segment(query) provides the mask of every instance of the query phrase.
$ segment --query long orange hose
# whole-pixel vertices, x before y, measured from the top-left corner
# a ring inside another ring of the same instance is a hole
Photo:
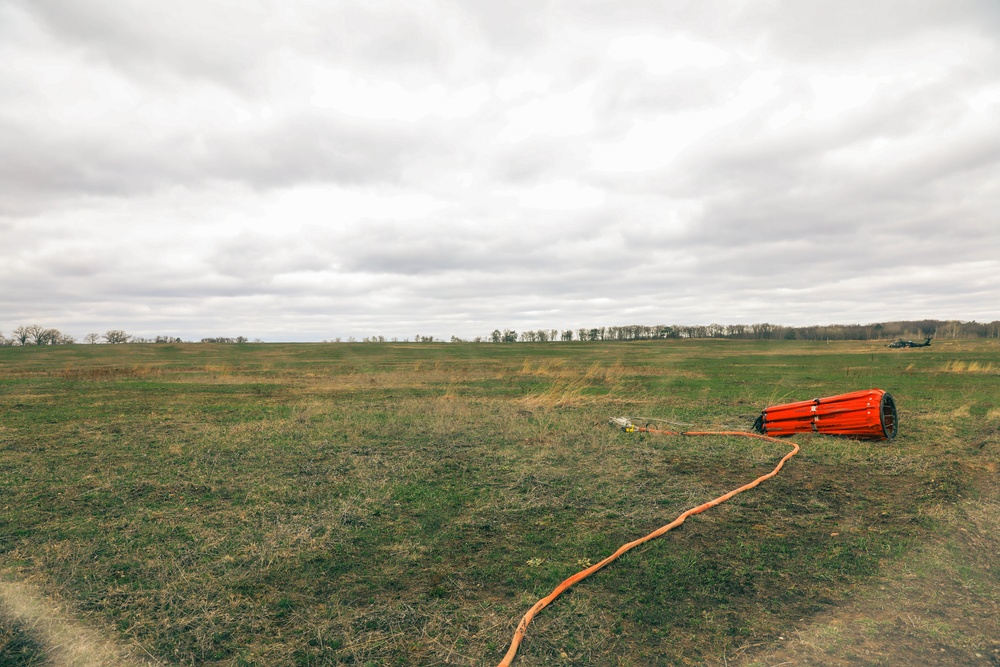
[[[683,523],[687,518],[720,504],[740,493],[755,487],[778,474],[785,462],[800,451],[800,447],[795,443],[752,432],[730,431],[675,432],[639,427],[636,431],[667,435],[704,436],[739,436],[760,439],[785,444],[791,444],[794,448],[782,458],[771,472],[759,477],[753,481],[703,504],[684,512],[674,520],[643,537],[623,545],[615,552],[603,560],[571,576],[558,585],[550,594],[536,602],[522,618],[515,632],[509,649],[498,667],[510,667],[525,634],[527,627],[536,614],[547,606],[566,590],[617,559],[626,552],[644,543],[660,536]]]

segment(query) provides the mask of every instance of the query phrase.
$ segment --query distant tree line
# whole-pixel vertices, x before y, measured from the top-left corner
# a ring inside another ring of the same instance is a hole
[[[929,337],[944,339],[1000,338],[1000,321],[984,322],[950,320],[920,320],[862,324],[791,327],[766,323],[719,325],[636,325],[567,329],[543,329],[518,332],[512,329],[496,329],[486,336],[478,336],[468,341],[455,336],[449,338],[452,343],[474,342],[481,343],[632,341],[689,338],[715,338],[745,340],[888,340]],[[17,326],[8,338],[0,332],[0,346],[51,345],[74,344],[76,339],[57,330],[34,325]],[[89,344],[183,343],[180,337],[158,335],[152,338],[131,335],[122,330],[114,329],[101,334],[92,332],[85,335],[82,342]],[[201,338],[202,343],[240,344],[250,342],[246,336]],[[387,340],[385,336],[372,336],[361,339],[365,343],[399,342],[395,337]],[[443,339],[417,334],[413,342],[444,342]],[[345,342],[357,342],[353,336]],[[330,342],[342,342],[339,337]]]
[[[26,325],[16,327],[9,338],[0,333],[0,346],[55,345],[73,344],[77,342],[74,337],[61,333],[58,329],[47,328],[37,325]],[[151,338],[131,335],[122,330],[114,329],[101,333],[89,333],[84,336],[82,342],[88,344],[145,344],[180,343],[185,342],[179,337],[164,335],[158,335]],[[243,336],[226,337],[204,338],[200,340],[204,343],[245,343],[249,340]]]
[[[911,337],[932,337],[944,339],[983,338],[1000,338],[1000,320],[987,323],[954,321],[922,320],[918,321],[899,321],[868,324],[834,325],[791,327],[765,323],[722,325],[718,324],[700,325],[633,325],[560,330],[550,329],[517,332],[510,329],[495,329],[488,337],[477,337],[473,342],[508,343],[517,342],[622,341],[688,338],[718,338],[742,340],[784,339],[789,340],[882,340]]]
[[[13,345],[52,345],[71,344],[75,342],[73,337],[64,334],[57,329],[47,328],[37,325],[24,325],[16,327],[12,332],[11,338],[7,338],[0,332],[0,345],[8,346]]]
[[[1000,338],[1000,320],[987,323],[956,321],[920,320],[861,324],[794,327],[764,323],[721,325],[636,325],[567,329],[543,329],[518,332],[512,329],[495,329],[488,335],[465,339],[453,336],[449,340],[453,343],[490,343],[626,341],[695,338],[716,338],[742,340],[892,340],[900,338],[919,338],[928,336],[943,339]],[[432,336],[416,335],[413,342],[445,342]],[[361,342],[370,343],[387,342],[384,336],[365,337]],[[352,336],[346,342],[356,342]],[[334,342],[342,342],[337,337]]]
[[[789,340],[881,340],[912,337],[932,337],[944,339],[985,338],[1000,338],[1000,320],[987,323],[955,321],[923,320],[919,321],[900,321],[866,324],[791,327],[766,323],[719,325],[633,325],[559,330],[551,329],[518,332],[510,329],[495,329],[488,337],[477,337],[473,342],[511,343],[516,342],[622,341],[688,338],[718,338],[744,340],[784,339]]]

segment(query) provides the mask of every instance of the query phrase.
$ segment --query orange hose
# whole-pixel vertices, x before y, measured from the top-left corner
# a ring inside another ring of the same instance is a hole
[[[730,431],[675,432],[639,427],[636,431],[667,435],[704,436],[740,436],[793,445],[793,450],[786,454],[771,472],[759,477],[751,482],[703,504],[684,512],[674,520],[643,537],[623,545],[615,552],[603,560],[571,576],[558,585],[550,594],[535,603],[522,618],[515,632],[509,649],[498,667],[510,667],[525,634],[527,628],[534,616],[570,587],[606,566],[633,548],[662,535],[683,523],[688,517],[705,511],[730,499],[741,492],[748,490],[775,476],[782,468],[785,462],[800,451],[800,446],[793,442],[781,441],[776,438],[752,432]]]

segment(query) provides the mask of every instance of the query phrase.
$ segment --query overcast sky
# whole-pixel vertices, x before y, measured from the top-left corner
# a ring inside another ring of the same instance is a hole
[[[267,340],[486,335],[495,328],[532,329],[631,324],[773,323],[799,325],[933,318],[989,321],[1000,318],[1000,7],[996,0],[682,1],[657,0],[281,1],[0,0],[0,332],[33,322],[77,336],[116,328],[138,335],[245,336]]]

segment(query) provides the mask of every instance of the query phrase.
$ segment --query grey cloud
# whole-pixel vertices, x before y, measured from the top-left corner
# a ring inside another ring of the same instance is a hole
[[[842,117],[826,121],[808,122],[781,132],[750,128],[744,137],[732,133],[725,141],[705,146],[694,159],[685,163],[685,168],[696,171],[691,181],[718,184],[720,179],[726,182],[766,179],[777,173],[781,178],[819,176],[816,171],[826,171],[820,161],[829,153],[881,138],[890,139],[919,134],[931,123],[940,123],[942,114],[953,117],[961,111],[951,100],[941,98],[942,91],[937,87],[930,90],[911,91],[900,95],[883,95],[862,110],[845,113]],[[928,97],[932,97],[938,102],[928,104]],[[879,166],[876,162],[872,167],[877,171]],[[795,101],[787,98],[786,103]]]
[[[628,2],[617,0],[587,0],[583,2],[568,1],[560,4],[564,11],[563,17],[568,14],[585,25],[600,27],[609,25],[635,31],[646,31],[653,29],[690,32],[715,37],[726,33],[730,26],[740,23],[746,10],[727,0],[682,1],[665,3],[658,0],[635,0]]]
[[[259,189],[306,182],[328,182],[349,184],[380,182],[400,182],[408,161],[422,159],[442,150],[442,142],[435,142],[441,131],[431,126],[412,126],[391,122],[361,121],[335,115],[310,114],[292,118],[274,128],[241,136],[235,133],[215,136],[206,143],[208,154],[204,161],[208,177],[246,182]]]
[[[87,194],[132,196],[176,184],[197,188],[212,180],[241,182],[262,190],[298,183],[324,182],[347,184],[400,182],[409,163],[420,156],[426,157],[441,152],[443,143],[434,140],[441,130],[433,127],[406,126],[399,123],[356,120],[334,114],[312,114],[293,116],[270,127],[247,130],[179,130],[145,138],[138,127],[106,126],[89,133],[50,127],[43,122],[7,124],[0,136],[0,151],[10,157],[0,165],[0,212],[37,212],[53,203],[47,198]]]
[[[29,126],[23,123],[6,122],[0,132],[0,148],[9,158],[0,165],[0,192],[3,196],[0,212],[36,213],[53,203],[46,198],[88,193],[122,195],[150,189],[158,183],[181,181],[182,165],[149,148],[114,141],[114,133],[110,128],[101,136],[65,132],[62,128],[52,127],[41,121]]]
[[[796,194],[769,194],[761,197],[749,192],[712,203],[688,238],[693,242],[707,248],[738,246],[754,251],[795,241],[806,242],[820,252],[838,249],[837,262],[847,270],[852,257],[865,256],[872,262],[897,264],[914,260],[915,249],[899,241],[909,236],[926,240],[931,254],[919,260],[932,263],[950,250],[971,259],[988,251],[981,245],[963,250],[970,240],[962,233],[969,228],[979,235],[987,234],[1000,243],[1000,230],[987,232],[978,213],[966,221],[953,219],[954,209],[933,203],[920,196],[880,197],[867,199],[859,188],[834,188]]]
[[[915,193],[926,192],[927,188],[941,181],[952,181],[951,186],[958,190],[968,190],[981,184],[988,186],[1000,177],[1000,133],[977,132],[960,134],[951,138],[951,143],[932,147],[884,174],[876,174],[876,181],[894,186],[898,189]]]
[[[480,33],[491,45],[504,51],[523,55],[533,47],[539,47],[544,39],[548,29],[544,17],[554,4],[549,0],[516,0],[498,4],[489,0],[466,1],[454,4],[472,18]]]
[[[421,68],[442,69],[450,66],[451,46],[439,25],[432,16],[419,14],[415,9],[395,8],[391,11],[386,8],[371,7],[363,2],[342,10],[329,22],[343,27],[343,34],[337,36],[349,45],[333,46],[329,35],[316,35],[326,49],[335,48],[353,51],[361,62],[388,68],[398,74],[400,69]],[[323,31],[329,26],[323,22],[318,33]]]
[[[618,67],[604,74],[596,95],[595,109],[600,112],[605,123],[613,123],[618,119],[627,119],[629,124],[667,113],[704,109],[724,102],[739,82],[739,74],[745,74],[731,66],[728,72],[709,77],[702,72],[684,70],[667,75],[652,74],[638,67]]]
[[[557,230],[527,232],[517,238],[491,227],[470,227],[445,223],[435,224],[404,222],[365,221],[346,230],[308,227],[291,238],[243,235],[223,242],[213,251],[208,263],[220,275],[241,279],[259,287],[272,282],[281,275],[335,270],[346,276],[352,275],[384,285],[395,281],[428,280],[434,282],[460,276],[456,283],[460,292],[472,276],[484,276],[487,283],[497,276],[523,275],[529,280],[541,277],[552,278],[580,263],[581,257],[572,251],[565,252]]]
[[[951,132],[949,119],[961,120],[965,110],[946,99],[936,107],[926,101],[925,91],[895,97],[839,120],[787,132],[728,136],[726,141],[703,147],[682,163],[654,178],[644,178],[646,190],[698,198],[705,208],[689,238],[695,242],[719,246],[730,244],[766,244],[800,238],[827,243],[833,238],[904,227],[907,233],[934,238],[944,229],[984,234],[983,216],[996,200],[995,184],[1000,176],[1000,136],[977,124],[954,131],[951,141],[935,142],[929,138]],[[908,153],[890,150],[872,154],[869,163],[858,159],[849,167],[830,159],[838,151],[858,149],[875,140],[887,140],[903,147]],[[956,194],[964,204],[965,215],[955,218]],[[904,255],[895,252],[889,261],[899,262]],[[954,251],[959,252],[963,241],[958,241]]]
[[[46,56],[36,70],[28,60],[9,59],[10,70],[0,76],[12,93],[0,105],[0,214],[34,214],[58,204],[59,199],[85,194],[130,197],[171,185],[199,188],[216,180],[244,182],[260,190],[305,182],[361,183],[400,182],[412,171],[422,179],[433,162],[447,165],[457,150],[456,140],[465,132],[459,123],[431,119],[412,123],[366,119],[304,106],[301,98],[284,102],[281,72],[269,70],[268,58],[301,48],[304,55],[329,54],[329,49],[362,50],[384,44],[397,51],[399,72],[425,61],[432,72],[452,54],[433,52],[438,41],[424,32],[428,16],[380,12],[350,5],[333,11],[320,7],[298,7],[305,18],[320,21],[285,27],[303,32],[304,47],[267,15],[274,9],[258,4],[243,9],[231,22],[225,18],[235,8],[209,3],[207,13],[176,7],[151,9],[141,3],[93,3],[86,6],[49,0],[6,7],[22,30],[11,37],[26,53]],[[274,104],[280,107],[271,121],[228,122],[235,114],[226,104],[253,110]],[[46,41],[26,28],[32,16],[40,17],[58,41]],[[198,105],[209,94],[222,102],[218,117],[204,115]],[[104,103],[106,112],[73,119],[65,109],[98,107]],[[102,52],[105,66],[75,62],[75,55]],[[102,85],[120,92],[105,103],[100,98]],[[79,84],[81,70],[95,82],[91,92]],[[303,59],[293,77],[308,76],[309,59]],[[170,81],[148,71],[135,72],[135,67],[163,70]],[[241,78],[260,82],[253,90],[241,88]],[[53,82],[46,87],[37,86],[39,75]],[[230,88],[220,95],[210,81]],[[419,85],[428,85],[438,79],[422,76]],[[55,99],[59,101],[58,113],[51,113]],[[221,63],[210,61],[217,50]],[[334,26],[332,38],[323,27]]]
[[[439,71],[449,69],[453,45],[443,23],[408,6],[378,7],[363,2],[328,4],[317,2],[282,3],[259,0],[236,4],[214,1],[151,6],[144,2],[99,0],[83,4],[58,0],[40,0],[36,2],[18,2],[23,12],[33,16],[57,38],[82,48],[89,57],[140,80],[180,78],[206,81],[252,97],[266,92],[273,64],[287,51],[308,59],[316,58],[356,68],[416,73],[422,70]]]
[[[799,58],[841,55],[849,58],[877,49],[902,38],[951,27],[983,33],[995,37],[1000,27],[1000,7],[988,0],[961,0],[943,3],[926,0],[919,1],[895,0],[875,4],[862,0],[849,0],[832,4],[783,0],[762,10],[757,10],[754,21],[758,28],[769,32],[773,49],[785,50]]]
[[[551,246],[542,240],[550,236],[542,230],[526,230],[520,235],[511,235],[490,224],[472,226],[445,224],[437,225],[375,222],[371,221],[359,227],[342,240],[340,250],[344,268],[353,271],[368,273],[390,273],[402,277],[426,274],[445,274],[456,271],[494,273],[542,270],[552,265]]]
[[[35,16],[57,36],[83,48],[90,57],[99,59],[118,69],[142,78],[177,75],[208,80],[227,86],[246,86],[252,83],[253,66],[258,64],[254,46],[268,43],[266,13],[260,4],[227,5],[220,3],[205,3],[199,6],[160,5],[153,7],[140,2],[115,2],[100,0],[83,4],[58,0],[40,0],[20,3],[25,10]]]
[[[237,237],[220,243],[214,250],[208,262],[212,268],[221,275],[259,284],[271,283],[274,278],[282,274],[325,271],[337,268],[335,258],[320,244],[313,243],[313,239],[294,237],[290,239],[273,236],[254,236],[244,233]]]
[[[529,184],[554,180],[576,173],[587,158],[586,148],[575,138],[567,139],[541,137],[528,143],[524,143],[497,148],[487,156],[491,177],[500,183],[513,184]]]

